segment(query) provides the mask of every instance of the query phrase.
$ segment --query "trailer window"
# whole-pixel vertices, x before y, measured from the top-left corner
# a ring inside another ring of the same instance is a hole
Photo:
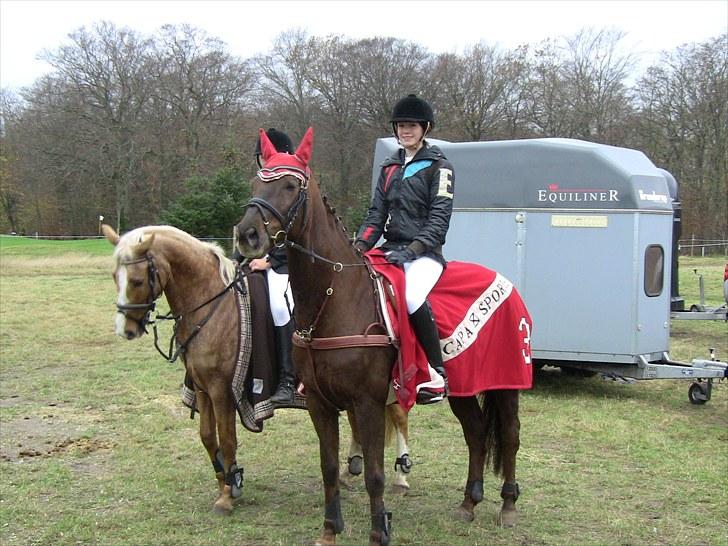
[[[645,272],[644,289],[647,296],[652,297],[658,296],[662,293],[664,277],[664,253],[663,248],[659,245],[649,245],[645,252]]]

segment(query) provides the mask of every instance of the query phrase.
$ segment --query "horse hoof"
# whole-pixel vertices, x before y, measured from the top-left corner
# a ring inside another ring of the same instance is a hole
[[[362,473],[363,463],[363,457],[356,455],[349,458],[348,461],[348,471],[350,475],[357,476]]]
[[[498,515],[498,520],[497,522],[500,527],[507,528],[511,528],[516,526],[517,516],[516,510],[501,510]]]
[[[409,486],[398,484],[394,484],[391,488],[391,493],[398,495],[407,495],[409,491]]]
[[[455,513],[457,519],[466,522],[472,522],[474,519],[474,511],[468,509],[462,506],[459,506]]]
[[[232,512],[232,506],[224,505],[220,504],[219,506],[217,503],[213,506],[213,512],[218,515],[225,516],[229,516]]]

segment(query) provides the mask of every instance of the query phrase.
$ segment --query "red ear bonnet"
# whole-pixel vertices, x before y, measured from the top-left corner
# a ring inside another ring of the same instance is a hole
[[[261,153],[265,167],[259,171],[259,176],[262,179],[272,178],[273,172],[279,172],[287,168],[301,171],[307,178],[310,172],[308,165],[310,159],[311,159],[313,147],[313,128],[309,127],[297,149],[294,155],[283,152],[277,152],[274,146],[263,129],[259,130],[261,146]]]

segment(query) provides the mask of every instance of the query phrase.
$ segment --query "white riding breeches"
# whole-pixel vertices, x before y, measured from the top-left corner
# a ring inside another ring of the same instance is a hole
[[[292,319],[290,314],[293,310],[294,305],[292,296],[289,289],[289,275],[276,273],[272,268],[266,271],[268,286],[269,303],[274,325],[278,327],[285,325]],[[290,313],[289,309],[288,305],[290,305]]]
[[[409,315],[421,307],[432,289],[442,274],[443,269],[443,265],[437,261],[429,257],[424,256],[404,264],[406,292],[406,301]]]

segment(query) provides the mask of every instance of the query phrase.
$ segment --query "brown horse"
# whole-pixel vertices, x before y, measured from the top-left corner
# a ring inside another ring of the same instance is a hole
[[[164,291],[173,316],[179,317],[176,335],[178,341],[187,342],[182,358],[195,386],[195,405],[200,414],[200,436],[214,467],[219,486],[220,494],[214,505],[215,513],[229,514],[233,506],[233,499],[239,496],[242,483],[242,467],[239,471],[236,462],[236,412],[231,389],[237,359],[245,356],[239,348],[241,317],[232,294],[237,273],[234,262],[226,258],[218,245],[205,243],[176,228],[165,226],[148,226],[136,229],[121,237],[107,224],[101,227],[108,240],[115,246],[113,275],[117,286],[116,334],[127,339],[135,339],[144,334],[155,302]],[[397,437],[398,461],[396,487],[403,491],[409,488],[405,474],[409,469],[406,414],[396,404],[388,406],[388,426]],[[359,453],[357,431],[353,429],[349,458],[351,474],[356,474]],[[274,413],[264,409],[255,415],[266,419]],[[243,329],[250,323],[250,316],[243,316]]]
[[[316,544],[333,545],[344,526],[340,505],[338,461],[339,440],[338,413],[344,408],[352,413],[362,441],[366,486],[370,499],[371,528],[369,538],[370,546],[389,545],[391,514],[386,511],[383,499],[384,483],[383,459],[384,437],[384,412],[392,369],[397,355],[396,349],[382,340],[386,331],[378,329],[381,321],[370,271],[352,245],[339,219],[322,197],[308,167],[313,143],[313,131],[309,128],[295,155],[277,154],[261,130],[261,141],[266,166],[252,181],[252,199],[236,230],[237,246],[242,254],[250,258],[263,256],[274,244],[287,245],[290,277],[299,329],[295,337],[294,364],[307,390],[307,407],[319,438],[325,502],[323,531]],[[492,390],[484,392],[482,406],[476,396],[448,398],[451,409],[462,426],[469,454],[467,483],[458,514],[468,520],[474,519],[474,506],[483,499],[483,477],[485,465],[492,463],[494,473],[503,477],[500,522],[509,526],[515,523],[518,486],[515,480],[516,455],[519,447],[519,390]]]

